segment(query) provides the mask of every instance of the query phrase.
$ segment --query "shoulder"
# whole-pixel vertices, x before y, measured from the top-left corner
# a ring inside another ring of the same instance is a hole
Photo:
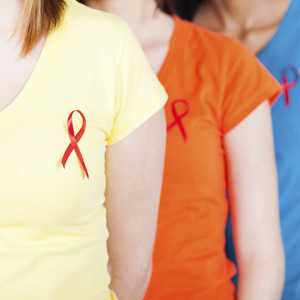
[[[123,41],[129,31],[128,26],[122,19],[114,15],[105,12],[92,9],[74,0],[66,0],[67,5],[64,20],[61,27],[65,33],[72,37],[72,36],[81,43],[88,42],[94,44],[100,43],[103,48],[106,44],[110,45],[112,42],[115,47],[118,43],[120,46],[120,41]]]
[[[191,55],[201,58],[202,63],[209,66],[210,68],[214,68],[214,66],[220,70],[220,68],[224,69],[231,68],[233,64],[241,64],[246,63],[250,61],[256,60],[255,55],[251,53],[248,49],[239,42],[235,40],[220,33],[213,32],[206,29],[205,28],[187,21],[177,18],[177,20],[182,31],[187,33],[188,38],[187,42],[190,46]]]

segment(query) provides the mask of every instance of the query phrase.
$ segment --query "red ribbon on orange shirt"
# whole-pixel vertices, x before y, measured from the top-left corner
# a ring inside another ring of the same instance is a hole
[[[187,100],[183,99],[176,99],[178,100],[174,100],[171,105],[172,109],[172,113],[174,117],[174,121],[170,124],[169,124],[167,128],[169,132],[172,128],[173,128],[177,126],[179,129],[183,137],[184,141],[186,141],[188,137],[187,134],[183,121],[183,120],[188,114],[190,110],[190,106]],[[179,106],[183,107],[185,109],[180,112],[179,111]]]
[[[81,111],[77,110],[73,110],[68,117],[68,121],[67,124],[70,141],[70,143],[65,152],[61,161],[64,168],[65,168],[67,162],[72,152],[75,151],[76,154],[81,168],[83,172],[83,175],[89,178],[89,174],[83,158],[83,156],[78,145],[79,142],[84,134],[84,133],[86,129],[86,119],[84,115]],[[81,117],[82,121],[82,125],[80,129],[76,135],[74,131],[73,120],[72,120],[74,113],[78,113]]]
[[[295,67],[290,65],[285,68],[282,73],[282,91],[284,95],[285,103],[286,106],[289,106],[291,102],[290,94],[290,90],[294,88],[298,82],[299,80],[300,75],[299,74],[299,70]],[[293,80],[289,81],[289,74],[293,76]]]

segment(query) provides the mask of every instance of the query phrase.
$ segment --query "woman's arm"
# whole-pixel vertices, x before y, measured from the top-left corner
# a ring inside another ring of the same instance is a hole
[[[148,121],[127,138],[109,148],[107,154],[107,175],[108,179],[107,196],[108,225],[110,236],[108,243],[108,247],[110,259],[110,267],[112,279],[111,286],[120,300],[139,300],[143,299],[151,274],[152,258],[152,251],[155,235],[163,169],[166,133],[164,113],[160,112]]]
[[[238,300],[280,300],[282,291],[284,274],[284,257],[280,231],[277,186],[277,178],[274,158],[271,119],[269,106],[266,101],[238,126],[225,135],[225,144],[228,160],[230,193],[231,199],[231,208],[233,220],[235,245],[237,254],[239,275]]]

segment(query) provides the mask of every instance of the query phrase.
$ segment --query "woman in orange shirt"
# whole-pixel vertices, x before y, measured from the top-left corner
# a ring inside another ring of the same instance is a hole
[[[166,107],[168,126],[167,156],[156,243],[154,251],[154,261],[152,278],[145,300],[233,300],[237,295],[231,279],[235,272],[234,266],[225,256],[225,226],[229,207],[226,196],[227,189],[233,198],[230,207],[234,216],[235,231],[239,254],[239,270],[244,279],[237,293],[238,300],[278,300],[281,292],[284,265],[278,218],[277,188],[269,104],[267,100],[273,101],[280,90],[279,85],[260,64],[253,55],[236,42],[177,18],[173,18],[157,10],[157,3],[153,0],[91,0],[87,3],[93,7],[121,15],[128,21],[142,43],[152,65],[169,94],[169,101]],[[264,269],[264,274],[269,275],[262,284],[255,279],[260,269]],[[252,224],[265,224],[258,227]]]

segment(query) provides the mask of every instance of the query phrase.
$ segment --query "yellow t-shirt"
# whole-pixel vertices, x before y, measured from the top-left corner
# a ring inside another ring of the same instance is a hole
[[[107,269],[108,256],[106,246],[107,237],[106,214],[104,206],[105,174],[104,167],[106,146],[117,142],[129,134],[163,106],[166,100],[166,94],[147,63],[143,53],[125,24],[116,17],[90,9],[72,0],[67,0],[67,7],[63,21],[59,27],[48,37],[39,61],[24,88],[11,105],[0,112],[0,129],[1,141],[0,154],[1,178],[0,201],[0,299],[7,300],[103,300],[112,299],[109,287],[110,278]],[[73,139],[69,134],[70,129],[67,120],[73,110],[79,110],[71,117],[75,135],[79,132],[85,119],[87,128],[77,144],[90,177],[83,176],[82,165],[74,148],[68,158],[64,169],[60,160]]]

